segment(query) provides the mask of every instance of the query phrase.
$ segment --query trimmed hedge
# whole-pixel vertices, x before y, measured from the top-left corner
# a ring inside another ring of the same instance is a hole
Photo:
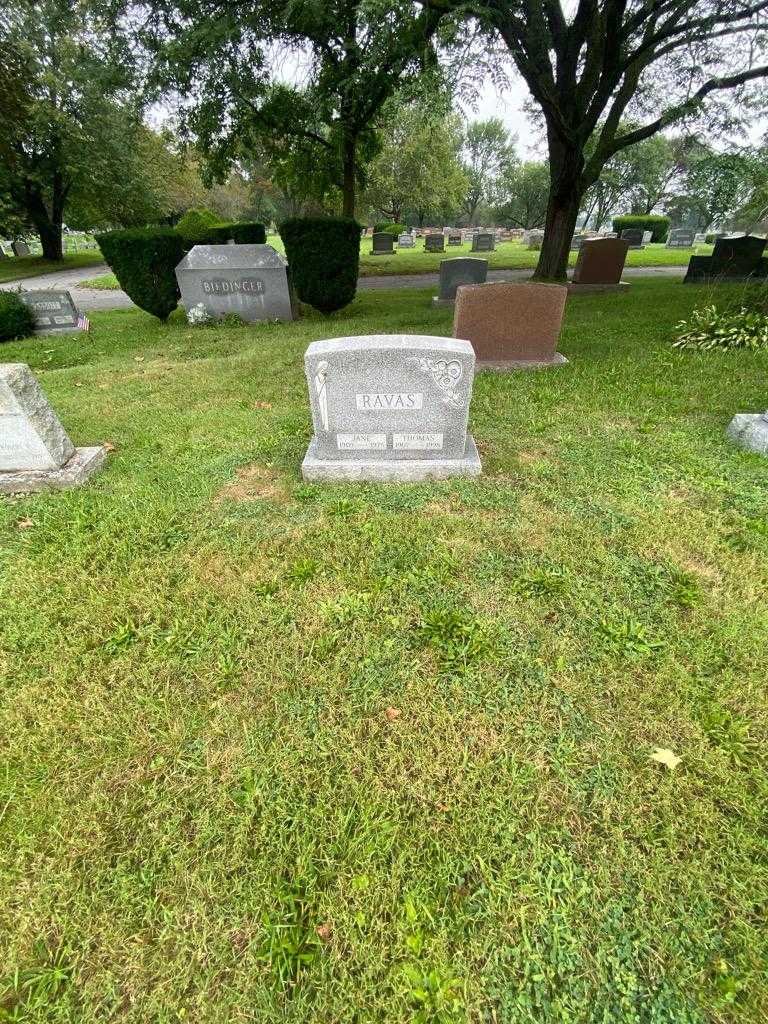
[[[203,208],[194,208],[187,211],[180,219],[174,228],[190,245],[199,244],[209,244],[206,237],[208,232],[221,222],[213,211]]]
[[[0,291],[0,343],[12,340],[26,338],[33,334],[35,321],[33,312],[22,300],[16,292],[10,291]]]
[[[285,222],[280,229],[289,265],[292,282],[300,299],[327,315],[349,304],[355,296],[359,266],[361,225],[353,218],[333,217],[294,218]]]
[[[122,288],[137,306],[164,322],[177,306],[180,294],[174,270],[185,254],[185,243],[179,231],[169,228],[149,228],[112,231],[97,236],[97,241],[106,260]]]
[[[397,236],[407,232],[407,228],[403,223],[389,222],[379,222],[374,225],[373,231],[387,233]]]
[[[612,218],[612,229],[620,236],[622,231],[626,229],[639,229],[645,231],[653,231],[651,242],[666,242],[671,221],[668,217],[660,215],[623,215]]]

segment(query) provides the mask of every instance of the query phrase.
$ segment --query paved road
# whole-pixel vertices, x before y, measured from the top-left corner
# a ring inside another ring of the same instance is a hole
[[[14,289],[21,287],[26,290],[61,288],[69,290],[76,306],[82,311],[107,310],[132,307],[133,303],[123,291],[87,289],[77,287],[80,281],[98,276],[108,270],[106,263],[86,268],[72,269],[1,284],[0,289]],[[425,287],[438,284],[439,276],[436,272],[413,275],[386,275],[359,278],[359,290]],[[625,268],[624,277],[656,277],[671,278],[683,276],[685,268],[680,266],[664,266],[666,267]],[[517,270],[491,270],[488,274],[488,281],[517,281],[529,279],[531,269]]]

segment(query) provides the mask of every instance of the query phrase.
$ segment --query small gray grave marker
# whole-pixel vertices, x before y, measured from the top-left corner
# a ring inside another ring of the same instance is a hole
[[[439,295],[432,298],[432,306],[454,306],[457,288],[462,285],[469,284],[482,284],[487,280],[488,260],[472,257],[460,257],[440,261]]]
[[[21,240],[12,242],[12,251],[16,257],[25,257],[30,255],[30,249],[25,241]]]
[[[35,289],[18,293],[22,301],[32,310],[35,320],[35,334],[50,334],[67,333],[78,331],[78,312],[68,291],[53,289]]]
[[[395,236],[385,232],[374,232],[372,236],[372,255],[391,255],[395,254],[394,245]]]
[[[495,248],[495,239],[493,234],[489,232],[480,232],[473,235],[471,252],[488,251],[493,251]]]
[[[442,234],[433,233],[425,235],[425,252],[443,252],[445,249],[445,236]]]

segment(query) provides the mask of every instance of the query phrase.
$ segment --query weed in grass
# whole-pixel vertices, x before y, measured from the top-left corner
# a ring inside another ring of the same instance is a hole
[[[568,586],[568,574],[564,569],[557,567],[551,568],[538,568],[520,576],[512,582],[510,588],[512,592],[528,598],[541,597],[554,597],[562,594]]]
[[[296,583],[305,583],[317,576],[320,571],[320,564],[317,560],[310,558],[305,558],[297,561],[290,566],[286,572],[286,579]]]
[[[279,894],[279,911],[263,915],[263,925],[265,934],[261,949],[261,956],[270,966],[275,983],[282,990],[288,992],[299,982],[302,973],[314,963],[323,945],[317,934],[311,905],[303,888],[295,887]]]
[[[11,1024],[33,1024],[33,1022],[59,1019],[55,1011],[57,1002],[71,984],[72,968],[69,962],[69,952],[64,945],[50,951],[43,940],[39,940],[34,943],[33,952],[38,962],[30,968],[15,971],[4,983],[0,982],[0,1022]]]
[[[713,745],[724,751],[734,764],[740,767],[745,767],[753,761],[757,751],[757,744],[750,734],[749,722],[725,709],[715,706],[709,706],[701,716],[701,726],[706,736]]]
[[[489,643],[482,626],[477,620],[456,609],[437,608],[424,614],[419,627],[421,634],[435,652],[444,670],[450,674],[463,674],[475,662],[489,652]]]
[[[630,615],[626,615],[619,619],[600,618],[595,625],[596,631],[610,650],[623,656],[631,658],[648,656],[658,652],[664,647],[663,642],[650,637],[645,626]]]

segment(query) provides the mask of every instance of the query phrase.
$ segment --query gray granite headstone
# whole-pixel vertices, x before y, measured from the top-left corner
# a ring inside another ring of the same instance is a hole
[[[532,230],[528,233],[527,246],[528,250],[541,250],[544,236],[544,232],[540,230]]]
[[[403,233],[398,236],[398,248],[411,248],[415,246],[414,236],[409,233]]]
[[[27,364],[0,364],[0,493],[13,493],[70,487],[83,482],[104,460],[107,451],[102,446],[76,449],[73,445]]]
[[[224,245],[195,245],[176,267],[176,274],[184,306],[188,314],[195,307],[202,306],[210,316],[219,317],[233,312],[248,322],[271,320],[289,321],[295,319],[287,262],[270,244],[229,244]]]
[[[314,434],[301,469],[306,480],[412,480],[479,475],[481,468],[474,440],[466,433],[475,359],[471,343],[459,339],[412,335],[371,335],[316,341],[306,350],[305,365],[314,430]]]
[[[570,248],[572,250],[580,250],[583,243],[587,240],[588,236],[584,234],[574,234],[571,241]]]
[[[453,305],[455,301],[457,288],[461,285],[470,284],[482,284],[487,280],[488,260],[472,257],[459,257],[440,261],[439,295],[432,298],[433,306]]]
[[[489,232],[480,232],[473,235],[471,252],[484,251],[493,251],[495,248],[495,239],[493,234]]]
[[[385,232],[374,232],[372,236],[372,255],[390,255],[394,254],[394,244],[395,236]]]
[[[12,244],[12,251],[16,257],[25,257],[30,255],[30,249],[26,242],[22,240],[23,241],[14,241]]]
[[[644,232],[640,229],[629,228],[622,230],[620,237],[626,240],[630,243],[630,249],[640,249],[644,248]]]
[[[34,329],[36,334],[47,334],[66,333],[78,330],[78,312],[68,291],[53,289],[37,289],[18,293],[19,297],[31,310],[35,319]]]
[[[674,229],[669,232],[666,248],[691,248],[694,246],[695,234],[691,229]]]
[[[452,234],[452,233],[448,235],[448,246],[462,246],[462,237],[461,233]]]
[[[445,248],[445,238],[444,234],[433,233],[425,235],[425,252],[443,252]]]

